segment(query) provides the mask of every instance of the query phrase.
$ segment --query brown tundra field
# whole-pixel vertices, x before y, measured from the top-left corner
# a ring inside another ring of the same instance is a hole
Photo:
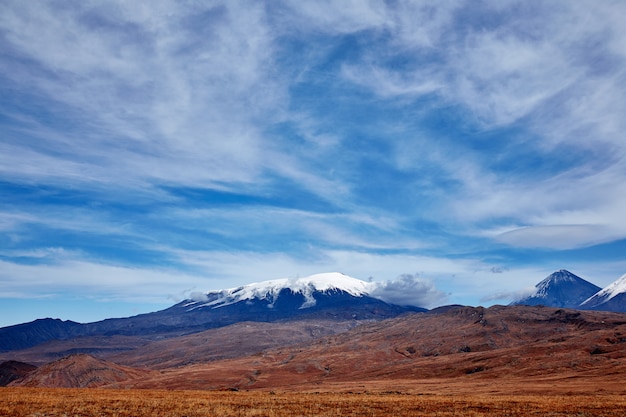
[[[335,393],[290,393],[260,392],[135,390],[92,389],[23,388],[1,388],[0,393],[0,416],[106,417],[175,416],[265,416],[269,417],[288,416],[511,416],[575,416],[580,417],[603,416],[624,416],[626,412],[626,398],[618,395],[515,395],[430,394],[424,395],[389,392]]]

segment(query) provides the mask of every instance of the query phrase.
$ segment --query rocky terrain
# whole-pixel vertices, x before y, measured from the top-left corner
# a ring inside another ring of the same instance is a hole
[[[612,382],[626,374],[626,315],[619,313],[569,310],[536,306],[496,306],[489,308],[456,306],[423,313],[413,313],[382,321],[364,322],[325,334],[313,324],[267,323],[257,327],[257,323],[241,324],[229,329],[216,329],[177,341],[151,342],[118,356],[115,362],[107,362],[87,356],[71,356],[71,367],[65,359],[41,367],[13,385],[50,386],[51,381],[59,386],[97,386],[126,388],[308,390],[360,389],[387,387],[409,391],[448,384],[464,384],[486,390],[512,389],[525,381],[532,381],[537,390],[557,386],[575,391],[594,389],[623,392],[625,388]],[[306,341],[279,347],[260,343],[255,351],[251,343],[262,333],[287,341],[291,331],[297,340],[309,331]],[[229,358],[220,359],[218,345],[222,352],[230,352]],[[239,351],[233,347],[247,342],[248,347]],[[82,358],[79,366],[74,364],[78,358]],[[180,357],[188,364],[180,364]],[[108,373],[112,368],[115,378]]]

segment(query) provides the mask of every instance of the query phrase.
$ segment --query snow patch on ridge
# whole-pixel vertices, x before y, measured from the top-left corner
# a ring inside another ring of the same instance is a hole
[[[295,293],[303,294],[305,300],[300,309],[315,307],[316,301],[313,296],[314,292],[342,291],[356,297],[367,296],[375,288],[373,284],[339,273],[334,272],[318,274],[307,277],[292,279],[288,278],[265,281],[224,290],[210,292],[201,297],[197,297],[186,305],[191,310],[205,307],[216,308],[254,299],[266,300],[270,301],[269,308],[273,306],[281,291],[288,289]]]

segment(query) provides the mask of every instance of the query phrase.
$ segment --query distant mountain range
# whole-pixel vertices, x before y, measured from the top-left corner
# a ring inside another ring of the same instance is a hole
[[[280,328],[280,334],[257,337],[258,346],[268,347],[277,344],[303,343],[320,336],[341,333],[363,321],[379,321],[411,312],[427,312],[425,308],[391,304],[372,296],[376,285],[337,273],[327,273],[296,279],[283,279],[260,282],[229,289],[196,294],[165,310],[124,318],[113,318],[91,323],[81,323],[48,318],[8,327],[0,328],[0,358],[11,359],[17,358],[35,364],[40,364],[75,353],[93,354],[102,357],[130,358],[139,347],[155,342],[155,348],[171,353],[168,363],[181,365],[192,359],[175,353],[183,351],[177,344],[166,344],[167,340],[188,337],[186,344],[206,344],[205,355],[223,358],[257,350],[257,344],[237,342],[227,353],[203,339],[202,332],[238,325],[236,331],[242,334],[246,332],[244,323],[283,323],[286,327]],[[626,312],[626,275],[603,289],[565,270],[559,270],[535,285],[535,291],[527,297],[514,301],[512,305],[541,305],[549,307]],[[226,331],[220,334],[222,345],[228,336]],[[436,311],[444,311],[447,307],[439,307]],[[20,351],[18,356],[8,354]]]
[[[273,322],[297,319],[342,320],[379,320],[394,317],[407,312],[426,311],[424,308],[391,304],[369,295],[369,283],[338,273],[326,273],[303,278],[274,280],[251,284],[235,288],[194,295],[192,299],[185,300],[165,310],[126,318],[114,318],[85,324],[48,318],[18,325],[0,328],[0,352],[29,348],[51,340],[67,340],[71,338],[101,336],[137,336],[149,341],[185,335],[246,321],[263,322]]]
[[[623,311],[626,275],[603,290],[566,270],[559,270],[538,283],[533,294],[515,302],[522,305],[484,307],[444,306],[429,310],[390,304],[371,296],[375,285],[337,273],[321,274],[303,278],[266,281],[230,289],[197,294],[167,309],[152,313],[85,324],[55,319],[45,319],[0,329],[0,386],[201,389],[317,389],[324,384],[363,389],[366,383],[388,388],[419,379],[461,378],[470,381],[478,373],[481,381],[492,380],[499,386],[504,378],[522,378],[513,382],[516,387],[529,376],[543,375],[566,384],[573,375],[605,383],[608,375],[626,375],[626,321],[623,314],[601,311],[576,311],[571,308]]]

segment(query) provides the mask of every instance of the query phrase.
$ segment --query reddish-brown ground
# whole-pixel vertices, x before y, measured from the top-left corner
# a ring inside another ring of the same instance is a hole
[[[144,377],[152,372],[123,366],[87,355],[75,354],[43,366],[29,374],[23,379],[19,381],[19,386],[32,387],[52,387],[85,388],[105,386],[119,382]]]
[[[171,340],[164,344],[148,344],[124,355],[125,363],[142,369],[123,368],[127,376],[113,380],[102,378],[99,386],[118,388],[219,390],[223,389],[314,392],[399,392],[415,394],[453,393],[457,395],[528,394],[626,394],[626,314],[587,312],[539,307],[495,307],[490,308],[459,307],[437,313],[409,315],[385,321],[363,324],[342,333],[318,338],[306,344],[276,348],[261,348],[257,354],[214,361],[215,350],[221,339],[225,349],[234,349],[238,340],[249,345],[255,338],[254,325],[238,335],[235,331],[207,341],[206,348],[199,338],[220,335],[216,332],[185,339]],[[177,348],[192,365],[170,366]],[[276,333],[279,340],[288,339],[289,329],[284,322]],[[34,386],[43,375],[42,368],[31,374],[28,384]],[[68,369],[61,361],[50,365],[54,369]],[[112,366],[93,363],[94,372]],[[271,336],[271,324],[258,327]],[[149,363],[151,369],[142,368]]]
[[[626,400],[623,396],[605,395],[584,396],[572,395],[461,395],[457,394],[421,395],[411,395],[392,393],[276,393],[258,392],[178,391],[137,390],[0,388],[0,416],[89,416],[112,417],[234,416],[264,416],[268,417],[301,416],[407,417],[412,416],[435,417],[462,416],[466,417],[497,416],[519,417],[523,416],[580,417],[622,417],[626,408]]]
[[[310,345],[270,350],[252,356],[164,370],[157,375],[122,382],[119,386],[145,388],[212,389],[235,388],[241,389],[326,390],[387,390],[407,392],[438,392],[451,386],[455,392],[474,393],[568,392],[589,393],[601,392],[624,393],[626,389],[621,382],[626,378],[626,316],[620,314],[523,307],[494,307],[489,309],[462,307],[440,314],[419,314],[363,325],[348,332],[320,339]]]
[[[226,359],[248,356],[273,348],[301,344],[309,344],[315,340],[323,337],[345,332],[356,326],[356,321],[327,321],[300,320],[291,322],[258,323],[250,322],[244,322],[229,326],[151,343],[141,348],[114,355],[108,355],[107,359],[114,362],[131,366],[148,367],[152,369],[164,369],[197,363],[206,363]]]

